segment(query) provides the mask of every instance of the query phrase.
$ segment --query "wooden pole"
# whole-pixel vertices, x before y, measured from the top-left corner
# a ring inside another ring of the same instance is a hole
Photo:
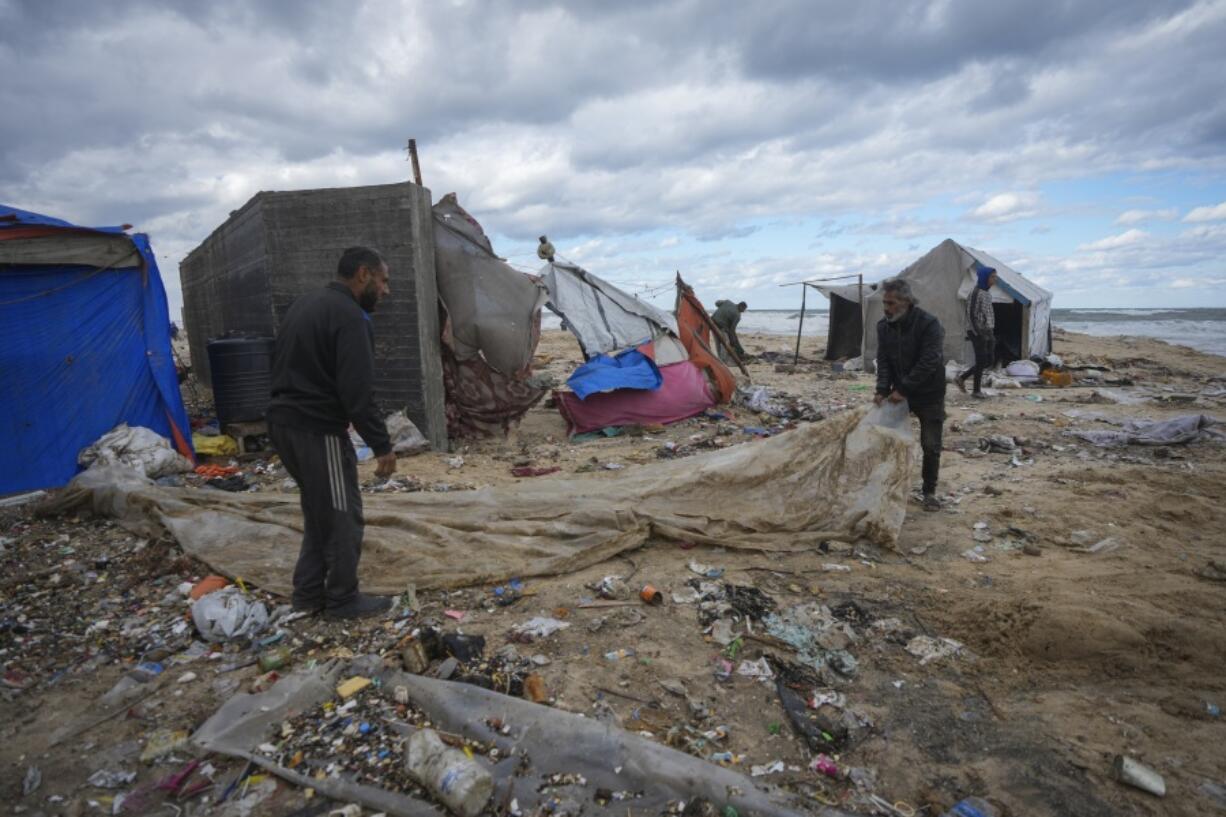
[[[423,182],[419,162],[416,143],[416,139],[410,138],[407,147],[412,165],[413,174],[414,180],[417,185],[421,186]]]
[[[866,346],[867,328],[866,324],[867,314],[867,306],[864,294],[863,277],[862,273],[858,275],[858,289],[860,304],[860,309],[862,322],[861,345],[861,371],[868,371],[867,363],[864,359],[864,355]]]
[[[798,332],[796,342],[794,361],[794,365],[798,363],[800,346],[806,307],[807,285],[802,287],[802,306],[800,314],[800,320],[798,326]]]

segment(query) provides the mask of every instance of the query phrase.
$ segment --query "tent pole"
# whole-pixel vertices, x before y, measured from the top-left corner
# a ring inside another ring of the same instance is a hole
[[[802,306],[800,314],[800,320],[798,326],[798,332],[796,342],[794,361],[794,365],[798,363],[802,332],[806,306],[807,285],[802,286]]]
[[[420,187],[423,183],[418,157],[416,140],[413,138],[408,139],[407,149],[412,166],[414,181]]]
[[[861,371],[867,371],[867,361],[864,360],[866,346],[867,328],[866,324],[867,314],[867,307],[864,295],[863,278],[862,273],[857,276],[858,280],[858,288],[862,325],[861,348]]]

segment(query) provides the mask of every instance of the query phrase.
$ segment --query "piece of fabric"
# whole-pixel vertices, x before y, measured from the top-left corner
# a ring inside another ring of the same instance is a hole
[[[1202,415],[1184,415],[1163,421],[1134,419],[1124,422],[1122,431],[1100,430],[1079,430],[1065,431],[1066,435],[1078,438],[1100,447],[1118,447],[1128,445],[1145,445],[1160,446],[1185,444],[1204,439],[1226,440],[1226,424],[1216,418]]]
[[[239,453],[236,439],[227,435],[206,435],[194,432],[192,436],[193,445],[197,454],[203,456],[232,456]]]
[[[608,282],[577,266],[555,261],[542,269],[542,279],[548,291],[551,306],[564,320],[567,327],[578,339],[585,358],[638,346],[665,332],[677,336],[678,329],[676,319],[667,312],[627,294]]]
[[[298,608],[339,607],[353,600],[358,593],[358,572],[364,529],[363,506],[357,476],[357,458],[347,436],[322,434],[269,423],[269,436],[286,469],[299,486],[302,536],[292,577],[292,602]]]
[[[78,471],[77,454],[121,423],[148,428],[168,440],[181,455],[193,459],[188,421],[182,400],[169,339],[169,313],[161,275],[146,235],[122,236],[138,257],[138,265],[123,268],[57,263],[53,254],[40,255],[48,264],[0,264],[0,448],[9,467],[0,469],[0,495],[65,485]],[[26,239],[42,237],[53,243],[64,234],[105,233],[123,235],[122,227],[86,228],[0,204],[0,246],[19,232]],[[130,251],[118,255],[130,260]]]
[[[581,400],[576,394],[555,391],[554,396],[560,412],[567,422],[569,434],[574,435],[611,426],[671,423],[694,416],[713,406],[715,402],[701,369],[688,362],[660,368],[661,384],[656,390],[625,390],[593,395]]]
[[[455,193],[444,196],[432,209],[435,268],[438,293],[448,317],[449,328],[443,339],[459,362],[465,362],[478,357],[498,373],[522,380],[528,376],[539,337],[540,310],[548,296],[539,279],[516,270],[496,255],[482,227],[459,203]]]
[[[449,438],[464,438],[505,435],[515,426],[526,412],[548,393],[533,379],[503,374],[492,368],[480,356],[460,362],[446,341],[442,347],[443,375],[446,397],[445,408]]]
[[[867,541],[893,548],[905,515],[913,442],[905,407],[888,405],[873,409],[860,408],[768,438],[723,449],[604,474],[546,477],[472,491],[375,495],[367,498],[360,580],[367,593],[401,593],[411,581],[420,589],[503,583],[511,578],[575,572],[655,540],[772,551],[815,549],[822,540]],[[159,486],[126,470],[106,468],[85,472],[47,510],[63,513],[83,506],[118,519],[126,528],[144,535],[167,533],[217,573],[246,580],[278,594],[289,594],[295,556],[300,547],[303,512],[297,500],[271,492],[231,494]]]
[[[711,381],[714,397],[719,404],[726,403],[731,400],[737,389],[736,379],[732,372],[712,351],[712,343],[705,310],[691,288],[678,280],[677,320],[679,337],[689,356],[689,361],[704,370]]]
[[[576,369],[567,380],[567,385],[580,400],[585,400],[592,395],[624,389],[647,391],[659,389],[663,382],[660,369],[652,359],[638,350],[628,350],[615,356],[597,355]]]
[[[885,396],[896,390],[912,402],[931,402],[944,394],[946,385],[943,352],[944,333],[940,322],[933,316],[917,306],[913,306],[899,319],[892,323],[883,318],[878,322],[876,335],[878,339],[876,392]]]
[[[377,457],[391,452],[391,444],[382,413],[374,399],[374,338],[372,322],[349,288],[339,281],[333,281],[321,289],[303,294],[295,301],[282,321],[277,334],[271,373],[271,399],[267,413],[268,422],[323,434],[343,435],[351,423]]]

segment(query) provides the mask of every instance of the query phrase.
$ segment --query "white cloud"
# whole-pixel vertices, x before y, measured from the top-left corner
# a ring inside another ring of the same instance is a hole
[[[967,214],[969,219],[993,223],[1002,223],[1039,216],[1040,196],[1032,191],[1002,193],[992,196]]]
[[[1226,202],[1221,203],[1213,206],[1205,206],[1197,207],[1192,210],[1184,217],[1183,221],[1190,223],[1226,220]]]
[[[1147,232],[1137,229],[1131,229],[1123,233],[1106,237],[1100,240],[1080,245],[1078,249],[1082,251],[1111,250],[1136,244],[1150,236]]]
[[[1174,208],[1152,210],[1138,209],[1131,209],[1123,212],[1116,218],[1115,223],[1119,225],[1129,225],[1152,221],[1171,221],[1178,217],[1178,210]]]

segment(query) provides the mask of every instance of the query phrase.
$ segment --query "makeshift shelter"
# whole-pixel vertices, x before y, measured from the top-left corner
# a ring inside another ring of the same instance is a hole
[[[908,281],[922,308],[936,316],[945,329],[945,359],[969,364],[973,359],[973,351],[966,337],[967,324],[966,301],[976,284],[976,271],[981,265],[996,268],[998,280],[991,293],[996,322],[997,355],[1006,363],[1014,359],[1050,354],[1051,348],[1050,317],[1052,294],[985,252],[961,245],[951,239],[946,239],[896,276]],[[847,351],[844,339],[854,334],[854,319],[848,313],[859,315],[858,307],[835,313],[835,298],[859,305],[858,295],[852,287],[818,287],[831,297],[830,337],[839,339],[840,351]],[[866,362],[876,355],[876,324],[884,315],[881,289],[866,287],[864,314],[863,351]]]
[[[648,358],[658,370],[659,386],[642,389],[642,368],[614,365],[604,367],[601,378],[604,390],[587,396],[565,391],[554,392],[555,399],[572,435],[615,425],[662,424],[686,419],[730,398],[735,391],[735,377],[711,351],[705,310],[693,294],[678,278],[678,317],[634,297],[580,267],[560,261],[546,265],[541,276],[549,295],[549,306],[563,318],[565,325],[576,337],[588,362],[634,350]]]
[[[120,423],[148,428],[171,441],[179,453],[191,458],[190,429],[179,389],[171,346],[167,298],[147,235],[126,233],[128,226],[89,228],[0,204],[0,444],[7,467],[0,470],[0,494],[65,485],[78,471],[78,454]]]

